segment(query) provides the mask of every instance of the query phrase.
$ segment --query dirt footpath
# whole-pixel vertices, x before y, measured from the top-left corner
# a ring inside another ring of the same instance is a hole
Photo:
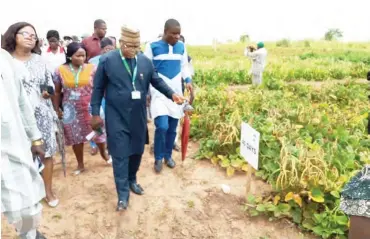
[[[67,157],[67,178],[63,176],[61,164],[55,166],[54,188],[61,201],[59,206],[54,209],[44,206],[43,220],[40,230],[49,239],[185,239],[191,238],[202,239],[296,239],[305,238],[294,225],[285,221],[275,222],[269,222],[266,218],[252,219],[248,218],[242,210],[242,204],[244,195],[245,175],[237,175],[229,179],[225,176],[225,172],[207,161],[199,161],[189,158],[181,165],[179,153],[175,153],[174,158],[178,165],[173,171],[165,167],[159,176],[153,170],[153,158],[149,153],[148,146],[138,175],[138,181],[145,190],[145,195],[139,196],[131,194],[129,209],[121,214],[115,211],[117,200],[112,168],[108,165],[98,156],[90,156],[86,145],[85,156],[87,171],[77,176],[71,175],[77,164],[70,148]],[[2,238],[16,238],[14,230],[2,219]],[[260,181],[253,181],[252,192],[260,192],[268,187]],[[227,195],[223,193],[220,187],[221,183],[231,186],[231,193]],[[192,142],[189,147],[189,156],[194,155],[198,146]]]

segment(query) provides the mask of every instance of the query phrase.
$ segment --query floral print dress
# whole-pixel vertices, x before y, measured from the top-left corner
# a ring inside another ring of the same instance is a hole
[[[54,156],[57,150],[56,135],[55,133],[56,131],[55,125],[57,117],[52,104],[51,99],[44,99],[41,93],[40,86],[44,84],[45,85],[52,86],[54,89],[54,82],[53,84],[51,73],[48,71],[46,63],[41,56],[36,54],[32,54],[31,58],[27,61],[23,62],[29,72],[30,76],[23,80],[23,85],[33,107],[36,120],[39,131],[42,133],[42,137],[44,142],[45,150],[45,157],[48,158]]]
[[[90,125],[91,115],[90,117],[89,109],[92,91],[93,79],[96,69],[95,65],[89,64],[85,64],[80,72],[78,82],[76,87],[75,77],[74,73],[70,69],[68,65],[63,65],[58,68],[54,76],[54,82],[61,84],[63,91],[63,97],[62,101],[63,111],[63,119],[65,142],[68,146],[84,143],[87,141],[86,136],[93,131]],[[103,143],[107,140],[105,134],[104,134],[94,139],[95,143]]]
[[[359,216],[366,217],[370,218],[370,165],[366,165],[363,170],[351,179],[348,184],[346,184],[342,192],[340,207],[345,214],[352,216]]]

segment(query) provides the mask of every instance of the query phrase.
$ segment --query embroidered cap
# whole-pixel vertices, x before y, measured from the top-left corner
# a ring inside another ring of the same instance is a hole
[[[127,26],[122,26],[121,29],[121,36],[120,40],[126,43],[133,44],[131,45],[136,45],[140,46],[140,31],[137,29],[131,28]]]

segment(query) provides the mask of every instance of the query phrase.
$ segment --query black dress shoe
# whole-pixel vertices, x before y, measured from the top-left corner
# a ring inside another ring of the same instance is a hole
[[[162,169],[163,161],[161,160],[155,160],[154,168],[157,173],[160,173]]]
[[[170,168],[174,168],[176,165],[175,161],[171,158],[168,160],[164,160],[166,161],[166,165]]]
[[[46,237],[42,235],[39,231],[36,231],[36,239],[46,239]]]
[[[144,194],[144,190],[143,189],[139,184],[135,183],[130,183],[130,188],[132,192],[138,195],[142,195]]]
[[[126,210],[128,206],[128,202],[126,201],[119,201],[117,205],[117,209],[115,210],[119,211]]]

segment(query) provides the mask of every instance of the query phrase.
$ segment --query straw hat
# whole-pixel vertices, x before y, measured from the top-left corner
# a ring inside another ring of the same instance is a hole
[[[122,26],[121,29],[121,36],[120,40],[126,43],[130,43],[136,45],[140,45],[140,31],[136,29],[128,27],[129,26]]]

